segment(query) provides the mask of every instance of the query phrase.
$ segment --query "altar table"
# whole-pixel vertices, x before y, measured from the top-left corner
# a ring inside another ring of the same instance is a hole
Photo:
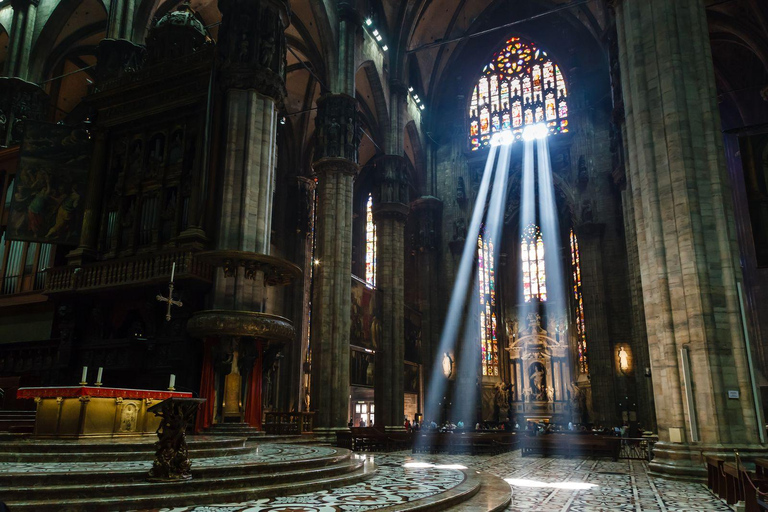
[[[183,392],[128,389],[91,386],[62,386],[50,387],[18,388],[17,399],[34,399],[37,405],[36,412],[34,435],[39,437],[60,438],[77,438],[99,436],[121,436],[154,435],[160,423],[160,418],[149,412],[149,408],[169,398],[191,398],[193,393]]]

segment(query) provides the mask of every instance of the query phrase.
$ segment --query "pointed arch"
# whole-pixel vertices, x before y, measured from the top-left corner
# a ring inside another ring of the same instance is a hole
[[[516,140],[521,140],[524,127],[536,124],[546,124],[550,135],[568,132],[568,90],[565,79],[558,65],[552,61],[544,50],[518,37],[512,37],[493,56],[491,60],[483,69],[470,97],[469,114],[469,137],[471,149],[475,151],[489,146],[492,133],[511,130]]]

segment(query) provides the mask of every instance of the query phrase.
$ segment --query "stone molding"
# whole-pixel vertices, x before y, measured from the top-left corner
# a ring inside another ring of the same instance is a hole
[[[243,268],[245,279],[255,280],[260,272],[263,273],[264,284],[271,286],[287,286],[303,274],[299,267],[285,259],[274,256],[245,251],[233,250],[214,250],[197,253],[196,257],[199,261],[207,263],[214,267],[224,269],[224,277],[234,277],[237,273],[239,268]]]
[[[315,173],[320,176],[325,174],[336,173],[351,175],[353,176],[357,174],[360,168],[358,164],[350,160],[342,158],[323,158],[312,163],[312,167]]]
[[[187,321],[187,330],[190,335],[196,338],[231,336],[237,337],[242,336],[257,338],[265,340],[286,343],[292,342],[295,338],[296,331],[291,321],[283,317],[266,313],[231,310],[207,310],[197,312]]]

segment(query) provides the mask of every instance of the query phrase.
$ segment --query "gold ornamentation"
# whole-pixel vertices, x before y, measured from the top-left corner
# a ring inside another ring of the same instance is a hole
[[[226,310],[208,310],[197,312],[187,323],[187,330],[193,336],[201,338],[209,336],[245,336],[280,342],[292,342],[295,338],[295,329],[291,321],[283,317],[264,313]]]

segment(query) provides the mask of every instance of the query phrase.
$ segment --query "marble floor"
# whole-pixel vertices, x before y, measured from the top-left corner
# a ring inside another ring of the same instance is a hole
[[[349,486],[312,493],[227,504],[164,509],[159,512],[361,512],[437,496],[459,485],[465,477],[462,469],[488,472],[503,479],[509,484],[512,502],[507,510],[524,512],[535,511],[581,512],[624,511],[698,512],[721,511],[727,512],[733,510],[716,498],[701,484],[674,482],[649,477],[645,463],[641,461],[612,461],[605,459],[522,458],[517,452],[494,456],[442,455],[413,455],[408,452],[358,455],[376,464],[379,470],[374,478]]]

